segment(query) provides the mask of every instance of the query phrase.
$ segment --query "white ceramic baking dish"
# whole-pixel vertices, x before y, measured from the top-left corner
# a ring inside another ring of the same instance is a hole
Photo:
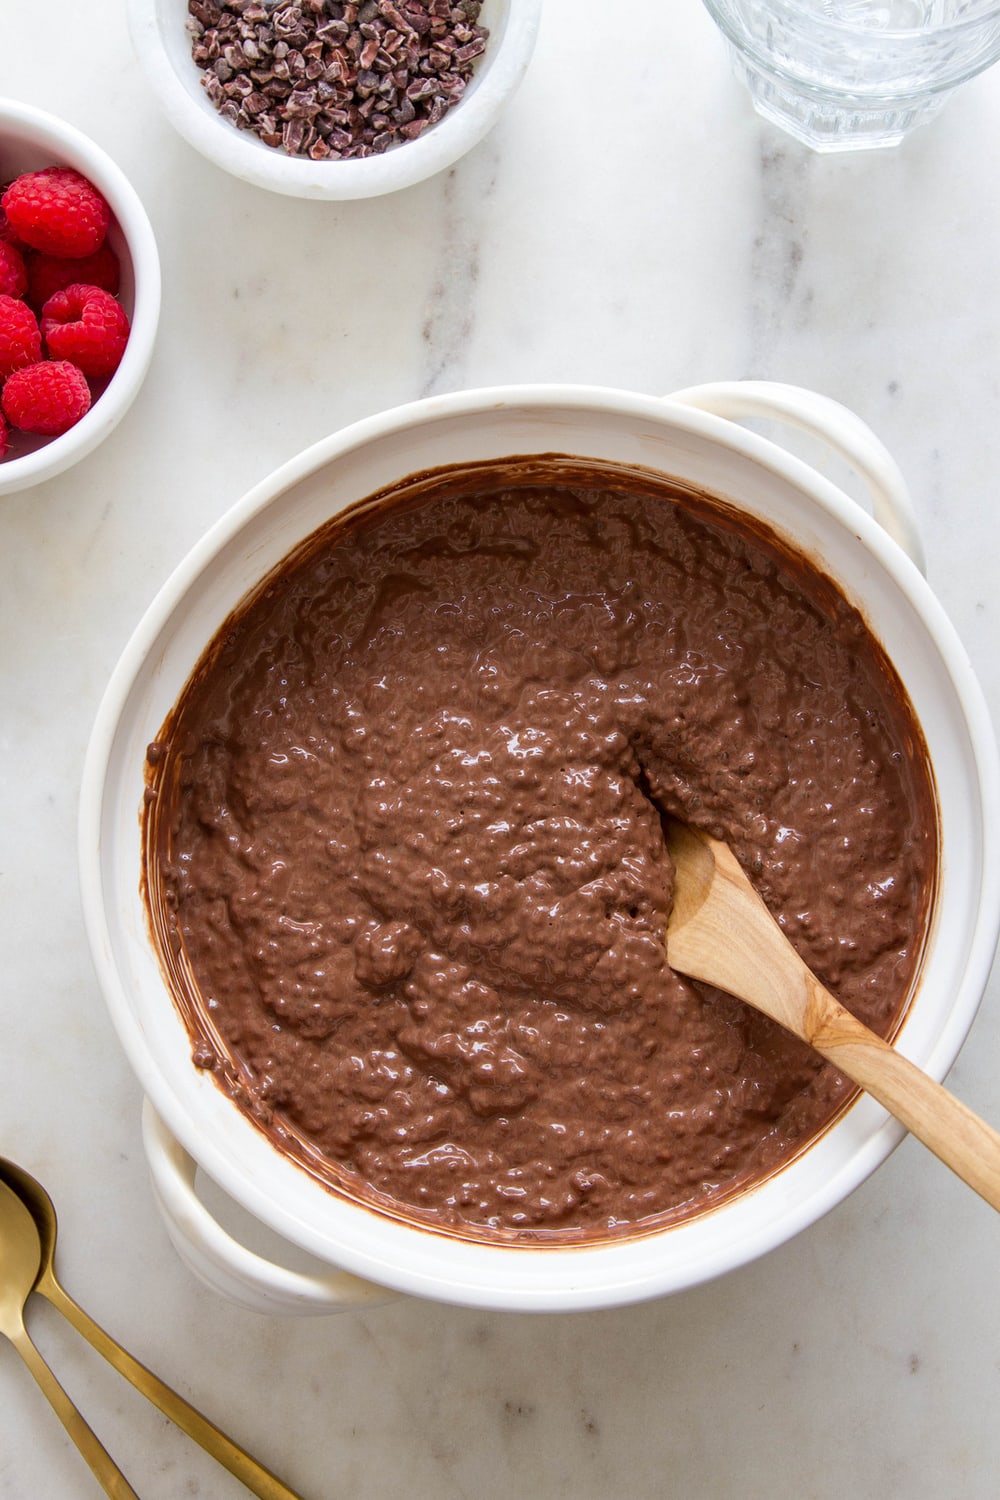
[[[282,1313],[327,1311],[396,1292],[487,1308],[547,1311],[605,1307],[677,1291],[741,1265],[782,1243],[840,1202],[886,1158],[904,1132],[873,1100],[863,1096],[805,1152],[766,1182],[703,1215],[651,1235],[576,1247],[540,1248],[471,1242],[388,1218],[326,1189],[277,1151],[192,1060],[188,1035],[167,987],[149,931],[143,899],[140,824],[146,753],[207,642],[248,591],[299,542],[337,510],[417,472],[451,463],[555,452],[654,469],[722,495],[814,557],[860,608],[899,672],[925,731],[940,805],[940,870],[930,934],[916,990],[896,1045],[935,1078],[943,1078],[967,1035],[988,978],[1000,920],[1000,880],[994,834],[1000,822],[1000,772],[988,714],[964,651],[922,574],[911,504],[898,467],[864,424],[838,404],[797,388],[750,382],[702,387],[663,400],[618,391],[575,387],[509,387],[431,398],[355,424],[307,450],[256,487],[211,530],[163,587],[122,656],[100,710],[85,765],[80,818],[81,889],[93,957],[114,1025],[147,1097],[144,1136],[157,1198],[178,1251],[208,1283],[245,1306]],[[330,1268],[315,1275],[291,1271],[243,1248],[222,1228],[196,1192],[196,1165],[259,1221]],[[877,520],[816,471],[772,442],[736,424],[747,417],[777,418],[807,429],[848,460],[867,482]]]

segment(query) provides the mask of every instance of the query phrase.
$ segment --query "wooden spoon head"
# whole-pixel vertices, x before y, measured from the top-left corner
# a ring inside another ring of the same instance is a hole
[[[674,970],[717,987],[744,1000],[801,1036],[806,1035],[805,1009],[819,983],[810,976],[726,843],[671,819],[665,839],[674,865],[673,903],[666,930],[667,959]]]
[[[675,818],[665,819],[665,841],[675,869],[673,901],[667,924],[668,944],[694,918],[710,894],[716,870],[716,853],[711,844],[716,842]]]

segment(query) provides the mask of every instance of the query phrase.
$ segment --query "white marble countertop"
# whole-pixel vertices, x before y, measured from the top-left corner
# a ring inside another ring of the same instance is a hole
[[[724,1280],[664,1301],[595,1315],[491,1315],[409,1301],[313,1321],[270,1319],[232,1309],[194,1280],[172,1251],[152,1200],[139,1138],[140,1094],[105,1012],[84,940],[76,875],[75,819],[82,758],[98,700],[121,647],[161,581],[213,519],[282,460],[348,421],[424,394],[510,381],[578,381],[658,393],[708,379],[761,377],[802,383],[840,398],[867,419],[896,455],[913,487],[935,588],[963,638],[999,721],[1000,387],[1000,72],[970,83],[937,120],[894,153],[819,159],[757,121],[699,4],[549,0],[527,82],[498,129],[452,172],[391,198],[329,206],[273,196],[226,177],[191,151],[162,117],[134,63],[121,2],[0,3],[0,93],[62,114],[107,148],[131,178],[151,214],[164,265],[164,309],[157,351],[140,397],[112,438],[68,475],[0,502],[0,921],[6,965],[0,992],[0,1148],[46,1182],[61,1214],[60,1269],[71,1293],[130,1348],[312,1500],[537,1496],[831,1500],[834,1496],[993,1500],[1000,1471],[1000,1227],[994,1214],[911,1139],[841,1208],[784,1248]],[[145,1500],[246,1493],[117,1378],[42,1303],[30,1313],[35,1337]],[[11,1349],[0,1347],[0,1498],[89,1497],[98,1489]],[[1000,1121],[1000,988],[996,976],[949,1082],[979,1112]]]

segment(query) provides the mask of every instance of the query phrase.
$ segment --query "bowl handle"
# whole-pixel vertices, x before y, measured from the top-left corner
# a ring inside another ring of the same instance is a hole
[[[164,1124],[147,1099],[143,1104],[142,1133],[154,1194],[172,1244],[184,1263],[211,1289],[250,1311],[287,1316],[326,1314],[391,1300],[398,1294],[340,1270],[316,1275],[294,1271],[273,1263],[246,1248],[225,1231],[196,1194],[196,1163]]]
[[[829,397],[798,386],[768,381],[734,381],[705,384],[680,390],[667,398],[734,421],[753,419],[777,420],[801,429],[836,451],[865,482],[871,493],[873,514],[882,527],[905,551],[922,572],[926,571],[924,552],[908,487],[895,460],[869,427],[854,412]]]

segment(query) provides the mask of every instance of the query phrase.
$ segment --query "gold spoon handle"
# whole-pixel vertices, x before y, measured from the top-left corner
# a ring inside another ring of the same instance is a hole
[[[137,1493],[128,1482],[98,1438],[57,1380],[23,1327],[16,1332],[9,1332],[8,1336],[73,1441],[107,1494],[114,1500],[139,1500]]]
[[[37,1288],[89,1343],[102,1356],[165,1415],[243,1483],[260,1500],[302,1500],[299,1496],[256,1460],[120,1345],[80,1307],[53,1277],[47,1277]],[[132,1490],[120,1491],[131,1496]]]

